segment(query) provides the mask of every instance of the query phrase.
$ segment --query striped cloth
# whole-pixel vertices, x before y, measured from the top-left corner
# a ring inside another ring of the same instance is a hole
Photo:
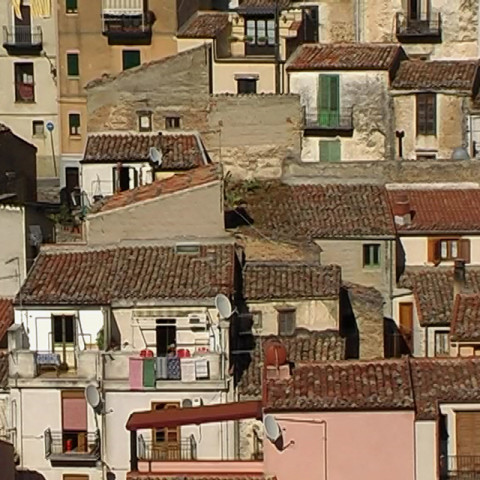
[[[30,0],[31,10],[31,12],[32,16],[37,18],[40,17],[50,17],[51,15],[51,0]]]

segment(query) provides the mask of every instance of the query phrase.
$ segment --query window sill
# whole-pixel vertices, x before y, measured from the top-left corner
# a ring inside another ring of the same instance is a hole
[[[68,81],[69,80],[74,80],[79,81],[80,79],[80,75],[71,75],[67,74]]]
[[[376,270],[381,268],[381,265],[364,265],[363,268],[365,270]]]
[[[17,100],[16,99],[15,104],[33,104],[37,102],[34,100]]]
[[[80,134],[76,135],[71,135],[70,133],[69,138],[69,139],[74,140],[81,140],[82,136]]]
[[[32,135],[33,140],[34,139],[38,139],[43,140],[47,137],[46,136],[45,134],[37,134],[35,135],[36,134]]]

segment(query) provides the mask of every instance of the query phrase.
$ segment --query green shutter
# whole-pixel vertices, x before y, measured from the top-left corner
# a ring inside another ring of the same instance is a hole
[[[155,358],[143,358],[143,387],[155,387]]]
[[[141,65],[140,52],[139,50],[125,50],[122,52],[123,60],[123,70],[126,70]]]
[[[79,57],[77,53],[68,53],[67,56],[67,72],[69,76],[79,76]]]
[[[330,141],[322,140],[319,143],[320,157],[320,161],[323,162],[335,163],[341,161],[341,144],[339,140]]]
[[[320,126],[330,127],[334,127],[339,125],[339,75],[329,75],[321,74],[319,77],[317,98],[318,102],[318,120]]]
[[[73,13],[77,12],[78,7],[77,4],[77,0],[66,0],[66,12],[69,13]]]

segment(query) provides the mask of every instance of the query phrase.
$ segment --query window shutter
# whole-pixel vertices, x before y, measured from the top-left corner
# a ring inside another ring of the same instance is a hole
[[[418,94],[416,97],[416,110],[417,116],[416,120],[417,128],[417,135],[422,135],[426,133],[426,127],[425,129],[426,119],[426,109],[425,94]]]
[[[340,162],[341,158],[341,144],[339,140],[336,141],[330,142],[330,162]]]
[[[87,431],[87,406],[83,390],[82,392],[62,392],[62,430],[67,431]]]
[[[79,74],[79,58],[77,53],[68,53],[67,56],[67,71],[69,76],[78,76]]]
[[[455,412],[456,424],[457,452],[456,451],[458,457],[467,456],[480,456],[480,412],[475,411],[471,412]]]
[[[435,94],[426,94],[426,126],[427,134],[436,135],[436,98]]]
[[[329,77],[330,81],[330,109],[329,126],[339,126],[339,93],[340,95],[339,88],[339,75],[332,75]]]
[[[463,259],[466,263],[470,263],[471,259],[470,251],[471,253],[470,239],[463,239],[459,240],[459,251],[458,258]]]
[[[437,265],[440,261],[440,242],[438,239],[434,238],[429,238],[428,241],[428,262]]]
[[[317,96],[318,106],[318,122],[320,126],[328,126],[329,114],[330,87],[329,77],[325,75],[319,75],[318,88]]]

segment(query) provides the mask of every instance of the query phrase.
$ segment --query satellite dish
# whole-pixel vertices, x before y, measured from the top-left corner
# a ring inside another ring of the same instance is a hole
[[[222,294],[217,294],[215,298],[215,306],[219,314],[222,319],[229,319],[232,314],[232,307],[230,301],[226,295]]]
[[[85,389],[85,397],[87,402],[97,414],[102,413],[103,409],[103,402],[99,392],[95,384],[89,384]]]
[[[279,425],[273,415],[269,414],[265,415],[263,420],[265,433],[266,437],[275,445],[282,437],[282,433]]]
[[[193,402],[189,399],[184,399],[182,402],[182,407],[185,408],[189,408],[193,406]]]
[[[149,157],[152,162],[158,166],[161,166],[162,164],[163,159],[162,154],[158,149],[154,147],[150,147],[149,152]]]

